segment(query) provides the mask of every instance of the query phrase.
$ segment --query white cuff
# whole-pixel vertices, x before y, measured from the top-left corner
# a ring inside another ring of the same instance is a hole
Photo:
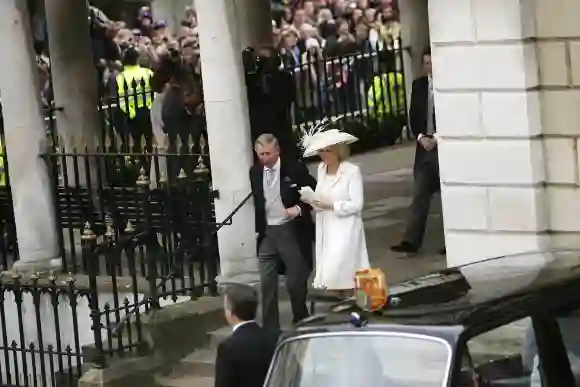
[[[295,205],[297,206],[293,206],[298,210],[298,216],[301,216],[302,214],[301,207],[299,205]]]

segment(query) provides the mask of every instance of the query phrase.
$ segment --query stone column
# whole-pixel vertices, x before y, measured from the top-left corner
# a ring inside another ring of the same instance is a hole
[[[248,47],[265,47],[273,45],[272,21],[270,0],[234,0],[236,18],[239,22],[238,29],[240,44],[240,49],[242,50]]]
[[[540,95],[545,157],[546,183],[546,198],[550,211],[548,221],[552,248],[580,248],[580,88],[580,24],[577,19],[580,14],[580,2],[576,0],[550,0],[549,2],[537,1],[535,11],[538,67],[541,88]]]
[[[580,3],[573,0],[532,1],[528,0],[478,0],[462,2],[451,0],[429,1],[429,11],[433,49],[434,80],[436,92],[435,102],[438,130],[442,136],[439,145],[439,152],[448,265],[454,265],[496,256],[566,246],[580,246],[580,179],[578,163],[578,139],[580,135],[580,46],[580,27],[575,17],[580,13]]]
[[[216,217],[218,222],[226,218],[250,191],[248,172],[253,160],[247,100],[238,29],[238,22],[232,0],[196,0],[199,23],[199,35],[209,146],[212,169],[213,185],[220,195],[215,204]],[[253,282],[258,280],[255,237],[254,212],[253,204],[249,202],[234,216],[232,225],[223,227],[218,234],[219,250],[221,261],[220,283],[231,281],[242,282]]]
[[[400,22],[402,27],[403,63],[405,74],[405,83],[407,95],[407,101],[408,109],[410,106],[410,97],[413,80],[417,77],[421,75],[422,54],[424,50],[429,44],[429,29],[428,8],[426,0],[398,0]]]
[[[58,133],[66,148],[70,150],[75,145],[81,152],[85,145],[92,149],[100,140],[102,131],[101,118],[97,108],[99,100],[98,91],[98,78],[94,63],[88,25],[88,10],[85,2],[76,0],[46,0],[46,12],[53,87],[55,104],[58,109],[55,113]],[[79,164],[81,177],[83,173],[84,159]],[[84,185],[85,181],[75,182]]]
[[[29,23],[27,4],[26,0],[2,0],[0,4],[0,47],[4,48],[5,54],[0,57],[0,88],[2,99],[7,157],[10,168],[10,177],[20,258],[13,266],[19,270],[42,270],[47,268],[60,266],[57,232],[53,205],[52,190],[46,165],[39,155],[46,150],[47,142],[44,117],[41,108],[39,82]]]

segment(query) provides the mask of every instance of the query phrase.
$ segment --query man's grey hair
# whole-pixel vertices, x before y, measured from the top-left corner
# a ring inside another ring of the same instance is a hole
[[[279,148],[279,143],[277,138],[272,134],[268,133],[264,133],[259,136],[254,142],[254,148],[258,147],[259,146],[273,145],[277,148]]]
[[[227,307],[232,314],[243,321],[255,320],[256,316],[258,304],[258,294],[251,286],[244,284],[229,284],[224,291]]]

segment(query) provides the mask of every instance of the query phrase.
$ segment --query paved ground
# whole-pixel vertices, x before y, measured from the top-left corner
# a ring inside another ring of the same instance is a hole
[[[413,144],[388,148],[353,157],[352,161],[360,165],[365,179],[365,204],[364,217],[367,242],[372,265],[382,268],[390,282],[403,280],[419,274],[443,268],[446,264],[445,257],[437,254],[444,244],[440,201],[439,197],[434,198],[432,209],[428,223],[423,249],[419,254],[412,256],[390,252],[389,247],[400,242],[404,230],[413,193],[413,182],[412,169],[415,149]]]

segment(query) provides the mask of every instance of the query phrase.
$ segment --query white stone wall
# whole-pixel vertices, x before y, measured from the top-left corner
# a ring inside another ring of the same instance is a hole
[[[580,247],[580,174],[578,149],[580,129],[580,0],[438,0],[429,2],[430,29],[432,42],[438,130],[442,136],[439,147],[445,230],[449,266],[505,254],[542,249],[552,246],[563,247]]]

